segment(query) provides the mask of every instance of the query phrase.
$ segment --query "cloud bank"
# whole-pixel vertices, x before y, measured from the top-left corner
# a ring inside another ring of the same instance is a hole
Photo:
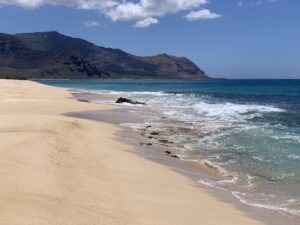
[[[159,23],[159,18],[167,14],[183,12],[189,11],[185,17],[189,21],[221,18],[221,15],[214,13],[207,9],[203,8],[208,2],[208,0],[141,0],[137,1],[129,0],[0,0],[0,5],[12,5],[30,9],[34,9],[46,5],[60,5],[77,8],[78,9],[93,10],[97,10],[113,21],[135,21],[135,27],[140,28],[148,27],[148,26]]]

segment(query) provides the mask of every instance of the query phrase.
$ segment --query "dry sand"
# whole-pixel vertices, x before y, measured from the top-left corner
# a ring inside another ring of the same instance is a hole
[[[28,81],[14,81],[0,80],[0,225],[103,225],[127,224],[134,225],[160,225],[164,224],[173,225],[257,225],[262,223],[248,217],[245,213],[233,206],[214,197],[207,191],[193,185],[192,181],[165,166],[147,160],[127,151],[130,147],[115,140],[114,133],[118,131],[118,127],[108,124],[92,121],[62,116],[65,112],[112,108],[111,106],[99,105],[81,102],[72,99],[71,94],[66,90],[47,86]]]

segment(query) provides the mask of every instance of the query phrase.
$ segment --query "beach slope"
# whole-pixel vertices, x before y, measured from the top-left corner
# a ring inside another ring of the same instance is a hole
[[[260,225],[259,221],[252,219],[232,205],[215,198],[206,190],[195,186],[192,181],[167,167],[142,158],[130,152],[130,147],[116,140],[114,135],[119,128],[109,124],[63,116],[64,113],[78,111],[111,109],[112,106],[99,105],[82,102],[73,99],[71,93],[66,90],[47,86],[29,81],[16,81],[0,80],[0,215],[0,224],[7,225],[121,225],[158,225],[162,224],[175,225]]]

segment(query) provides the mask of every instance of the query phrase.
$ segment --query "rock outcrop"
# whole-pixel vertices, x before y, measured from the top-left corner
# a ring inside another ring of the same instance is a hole
[[[145,103],[129,99],[121,97],[115,102],[121,104],[123,103],[134,104],[136,105],[137,104],[145,105]]]

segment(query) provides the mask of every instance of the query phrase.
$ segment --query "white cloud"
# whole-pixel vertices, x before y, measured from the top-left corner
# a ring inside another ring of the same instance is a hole
[[[92,20],[86,20],[88,21],[83,21],[82,24],[87,27],[90,28],[91,27],[95,27],[100,25],[100,23],[96,21]]]
[[[204,15],[204,17],[215,16],[216,19],[220,16],[202,7],[208,3],[209,3],[209,0],[0,0],[0,5],[12,5],[19,6],[24,8],[33,9],[46,5],[62,5],[75,8],[89,10],[97,10],[113,21],[136,21],[136,27],[140,27],[140,24],[144,25],[145,24],[149,25],[159,23],[158,18],[171,13],[177,13],[181,11],[193,10],[187,15],[205,14],[209,11],[209,15]],[[198,11],[192,11],[194,10],[200,10]]]
[[[0,0],[0,4],[7,5],[13,5],[31,9],[37,8],[44,5],[62,5],[79,8],[80,9],[103,9],[107,7],[112,7],[118,4],[118,0]]]
[[[193,11],[187,14],[185,17],[188,21],[202,20],[215,19],[220,18],[221,16],[221,15],[214,13],[213,14],[210,10],[206,9],[204,9],[197,11]]]
[[[156,18],[150,17],[148,18],[147,18],[143,20],[136,22],[135,26],[133,27],[140,28],[144,28],[149,27],[149,26],[154,24],[158,24],[159,22]]]
[[[241,8],[245,6],[246,7],[251,7],[258,6],[262,5],[266,3],[273,3],[279,1],[277,0],[242,0],[238,2],[237,5],[237,6]]]
[[[113,21],[128,20],[144,19],[150,17],[160,17],[166,14],[171,13],[176,13],[180,11],[187,10],[194,8],[201,7],[209,2],[206,0],[140,0],[139,2],[135,3],[131,1],[125,1],[119,4],[115,7],[108,9],[106,13],[108,17],[112,19]]]
[[[34,8],[40,6],[42,1],[40,0],[35,0],[31,1],[27,0],[10,0],[12,1],[6,0],[0,0],[0,4],[5,5],[14,5],[26,8]]]

